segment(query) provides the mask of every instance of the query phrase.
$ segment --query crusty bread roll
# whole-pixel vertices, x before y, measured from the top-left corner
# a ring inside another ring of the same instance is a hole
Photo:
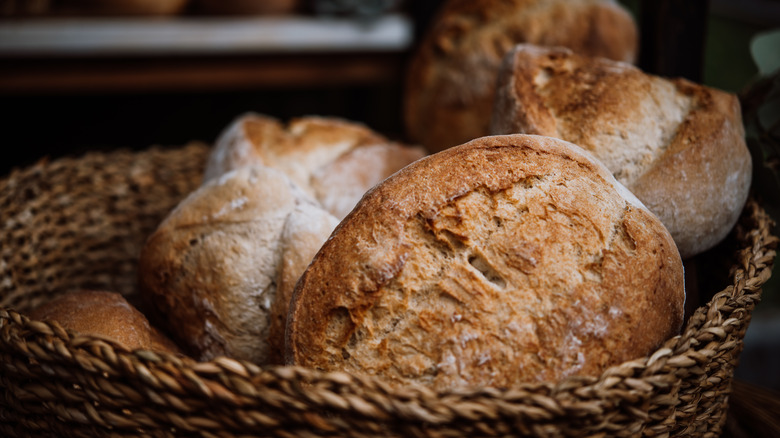
[[[191,348],[198,359],[207,360],[223,355],[260,364],[281,362],[287,307],[295,282],[338,222],[302,191],[282,171],[262,166],[252,166],[236,169],[206,183],[180,203],[160,225],[144,246],[139,261],[139,279],[142,295],[162,313],[172,335]]]
[[[294,119],[286,127],[277,119],[253,113],[247,113],[237,118],[219,137],[209,158],[204,179],[209,180],[238,167],[257,164],[273,167],[282,170],[302,189],[321,203],[324,208],[339,219],[344,218],[367,190],[399,169],[424,155],[422,148],[409,147],[392,142],[361,124],[336,118],[316,117],[306,117]]]
[[[451,0],[445,3],[411,60],[406,80],[404,117],[409,137],[433,152],[457,145],[488,134],[497,74],[504,56],[516,43],[528,43],[551,46],[565,46],[583,54],[631,62],[635,59],[638,47],[637,28],[630,14],[613,0]]]
[[[590,151],[663,222],[672,235],[683,257],[687,258],[710,248],[723,239],[736,222],[747,197],[751,179],[751,158],[745,142],[739,102],[734,95],[679,79],[670,80],[646,74],[629,64],[577,55],[566,49],[519,45],[507,57],[500,74],[491,130],[494,134],[524,133],[557,137],[574,143]]]
[[[482,138],[416,161],[371,190],[327,240],[297,284],[290,307],[286,337],[286,362],[318,369],[378,374],[395,383],[417,382],[441,389],[468,386],[508,387],[518,382],[551,381],[571,375],[596,375],[608,366],[645,355],[679,330],[683,319],[684,291],[682,262],[673,241],[663,225],[597,161],[577,146],[547,137],[515,135]]]
[[[65,328],[73,330],[82,334],[106,339],[118,344],[129,350],[141,349],[180,354],[179,348],[169,339],[155,328],[151,326],[145,316],[130,304],[119,293],[100,291],[84,290],[62,295],[34,309],[29,315],[32,319],[44,321],[56,321]]]

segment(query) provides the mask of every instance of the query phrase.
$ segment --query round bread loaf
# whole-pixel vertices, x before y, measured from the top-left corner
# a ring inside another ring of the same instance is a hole
[[[155,328],[151,326],[145,316],[130,304],[119,293],[100,291],[85,290],[62,295],[34,309],[29,315],[32,319],[44,321],[56,321],[65,328],[84,334],[109,340],[129,350],[144,349],[179,354],[180,350],[173,342]]]
[[[684,291],[682,262],[671,238],[661,223],[584,150],[560,140],[536,136],[513,135],[482,138],[419,160],[372,189],[326,241],[296,286],[288,318],[286,362],[318,369],[377,374],[399,384],[415,382],[441,389],[469,386],[507,387],[519,382],[552,381],[571,375],[598,375],[605,367],[647,354],[678,332],[683,319]]]
[[[197,359],[206,360],[223,355],[260,364],[281,362],[288,305],[295,282],[339,221],[324,211],[279,170],[261,166],[250,166],[234,170],[206,183],[180,203],[149,238],[142,251],[139,264],[140,285],[143,296],[162,313],[172,335],[191,348]]]
[[[424,155],[422,148],[408,147],[392,142],[361,124],[335,118],[307,117],[292,120],[287,127],[276,119],[252,113],[247,113],[239,117],[220,135],[209,158],[204,179],[209,180],[238,167],[258,164],[276,168],[284,172],[308,194],[318,200],[325,209],[339,219],[343,219],[367,190],[399,169]]]
[[[634,61],[638,47],[637,29],[631,15],[613,0],[451,0],[446,2],[413,56],[407,75],[404,108],[408,137],[434,152],[489,134],[489,126],[495,91],[495,82],[503,57],[515,44],[522,43],[568,47],[579,53],[630,62]]]
[[[500,74],[491,130],[493,134],[525,133],[557,137],[576,144],[591,152],[663,222],[673,237],[682,256],[686,258],[711,248],[725,237],[735,224],[748,195],[752,170],[751,158],[745,142],[739,102],[734,95],[679,79],[670,80],[646,74],[629,64],[578,55],[564,48],[547,48],[519,44],[507,57]]]

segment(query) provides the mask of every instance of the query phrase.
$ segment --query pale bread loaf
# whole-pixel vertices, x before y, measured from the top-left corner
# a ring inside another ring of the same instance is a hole
[[[679,79],[667,79],[647,74],[626,63],[582,56],[563,48],[547,48],[519,44],[507,57],[500,74],[491,130],[493,134],[525,133],[557,137],[574,143],[590,151],[659,218],[670,231],[683,257],[687,258],[710,248],[722,240],[735,224],[749,192],[752,168],[750,154],[745,143],[739,101],[734,95]]]
[[[294,119],[286,126],[277,119],[259,114],[247,113],[234,120],[219,137],[209,158],[204,178],[208,180],[239,167],[258,164],[276,168],[284,172],[302,189],[321,203],[324,208],[340,219],[346,216],[365,192],[374,185],[404,166],[423,156],[424,152],[419,148],[409,147],[390,141],[361,124],[330,117],[306,117]]]
[[[207,360],[223,355],[260,364],[280,362],[287,305],[295,282],[338,221],[312,200],[281,171],[263,166],[251,166],[236,169],[206,183],[180,203],[148,240],[142,251],[139,264],[139,275],[142,294],[162,312],[172,334],[190,347],[197,358]]]
[[[597,375],[608,366],[648,354],[680,329],[685,298],[682,262],[673,241],[663,225],[590,154],[562,140],[536,136],[512,135],[481,138],[412,163],[371,190],[329,238],[298,282],[291,302],[286,335],[286,362],[327,371],[376,374],[396,384],[423,383],[439,390],[467,386],[509,387],[520,382],[553,381],[572,375]]]
[[[412,58],[407,74],[404,101],[404,113],[408,136],[431,151],[435,152],[488,134],[498,71],[505,54],[516,44],[521,43],[569,47],[578,53],[631,62],[635,59],[638,47],[637,29],[631,15],[613,0],[451,0],[445,3]]]
[[[118,344],[130,351],[140,349],[179,354],[180,350],[174,343],[158,330],[149,324],[147,318],[118,293],[104,291],[82,290],[62,295],[34,309],[29,315],[32,319],[46,321],[55,321],[65,328],[73,330],[81,334],[106,339]]]

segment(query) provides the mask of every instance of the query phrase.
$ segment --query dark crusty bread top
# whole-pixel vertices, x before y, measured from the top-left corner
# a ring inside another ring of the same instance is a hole
[[[591,152],[663,222],[672,235],[683,257],[689,257],[710,248],[723,239],[735,223],[747,197],[751,179],[751,158],[745,142],[738,99],[732,94],[679,79],[668,79],[647,74],[631,65],[606,59],[583,56],[564,48],[546,48],[526,44],[516,46],[507,56],[500,72],[491,129],[492,134],[524,133],[556,137],[576,144]]]
[[[607,366],[647,354],[679,330],[683,316],[684,292],[682,262],[667,230],[599,163],[579,147],[553,138],[514,135],[481,138],[412,163],[370,191],[324,244],[296,286],[290,307],[286,337],[286,362],[319,369],[378,374],[395,383],[418,382],[442,389],[464,386],[506,386],[525,381],[556,380],[573,374],[595,375]]]
[[[129,350],[143,349],[174,353],[180,353],[179,348],[163,334],[149,324],[145,316],[134,307],[119,293],[103,291],[83,290],[62,295],[34,309],[30,314],[30,318],[46,321],[56,321],[65,328],[73,330],[82,334],[110,340]]]
[[[434,152],[489,134],[489,126],[497,74],[505,54],[516,44],[527,43],[548,46],[564,46],[582,54],[624,61],[633,62],[637,53],[638,41],[636,26],[630,14],[613,0],[450,0],[444,4],[413,56],[407,73],[404,108],[406,125],[409,137]]]

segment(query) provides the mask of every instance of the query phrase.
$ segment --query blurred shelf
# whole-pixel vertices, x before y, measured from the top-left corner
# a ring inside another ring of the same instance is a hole
[[[391,15],[367,22],[350,20],[295,17],[275,18],[248,18],[106,19],[43,19],[0,22],[0,93],[11,94],[217,90],[268,87],[293,87],[374,84],[397,80],[402,71],[404,55],[412,44],[413,32],[411,20],[401,15]]]
[[[382,51],[398,51],[406,49],[410,45],[412,37],[412,21],[401,15],[389,15],[370,21],[297,17],[134,19],[44,19],[9,21],[0,21],[0,56],[92,56],[194,54],[233,54],[276,53]]]

